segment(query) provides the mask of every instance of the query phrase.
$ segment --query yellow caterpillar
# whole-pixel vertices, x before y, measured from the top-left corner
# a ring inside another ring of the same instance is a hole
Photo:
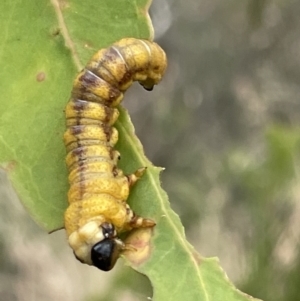
[[[167,63],[165,52],[155,43],[145,40],[130,38],[126,38],[117,42],[108,48],[99,50],[85,67],[77,76],[74,82],[71,97],[65,109],[67,129],[64,135],[64,140],[67,151],[66,163],[68,167],[70,188],[68,194],[69,206],[65,213],[65,227],[70,245],[77,259],[83,263],[95,266],[102,270],[107,271],[113,268],[121,252],[126,249],[124,242],[117,237],[120,232],[129,231],[134,228],[155,226],[155,221],[137,216],[130,208],[126,202],[132,185],[143,175],[145,168],[141,168],[131,175],[124,175],[121,169],[117,169],[117,162],[120,157],[119,152],[113,148],[118,140],[118,131],[113,126],[119,115],[117,107],[123,99],[123,94],[131,85],[133,81],[137,81],[147,90],[152,90],[153,86],[160,81],[165,71]]]

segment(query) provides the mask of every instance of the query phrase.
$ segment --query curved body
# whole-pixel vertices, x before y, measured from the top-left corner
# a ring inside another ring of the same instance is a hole
[[[77,259],[86,264],[94,265],[103,270],[110,270],[114,265],[120,254],[127,247],[118,237],[118,233],[141,227],[151,227],[155,225],[155,221],[137,216],[129,207],[126,201],[130,192],[130,188],[142,175],[146,168],[142,168],[130,175],[126,175],[116,166],[120,156],[114,147],[118,140],[118,132],[113,126],[119,116],[118,105],[122,100],[124,92],[130,87],[133,81],[138,81],[146,90],[152,90],[153,86],[159,82],[164,74],[167,62],[165,53],[156,43],[132,38],[127,38],[119,41],[107,48],[99,50],[75,79],[70,99],[65,109],[67,128],[63,138],[68,152],[66,162],[68,167],[70,188],[68,194],[69,206],[65,213],[65,226],[70,244]]]

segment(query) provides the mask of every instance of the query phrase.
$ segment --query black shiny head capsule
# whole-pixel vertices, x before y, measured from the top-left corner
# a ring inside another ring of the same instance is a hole
[[[114,266],[116,262],[119,257],[121,250],[124,249],[124,245],[122,241],[118,239],[111,239],[107,238],[103,240],[94,245],[92,249],[91,250],[91,259],[93,263],[93,265],[101,270],[106,271],[107,271],[111,270]]]

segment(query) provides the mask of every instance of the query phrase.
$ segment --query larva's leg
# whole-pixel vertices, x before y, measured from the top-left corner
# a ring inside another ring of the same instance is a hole
[[[129,231],[130,230],[134,228],[139,228],[154,227],[156,224],[153,220],[136,215],[134,211],[128,206],[130,205],[126,205],[127,213],[127,218],[126,227]]]
[[[136,215],[130,208],[127,204],[126,206],[127,212],[127,223],[126,228],[129,229],[137,228],[154,227],[156,224],[153,220],[146,218],[141,217]],[[127,176],[129,184],[130,188],[131,187],[142,177],[146,170],[146,167],[142,167],[137,170],[132,174]]]
[[[134,217],[130,220],[130,224],[132,228],[141,228],[150,227],[154,227],[156,224],[153,220],[146,218],[141,217],[134,214]]]
[[[147,168],[146,167],[142,167],[137,170],[132,174],[126,176],[128,180],[129,184],[130,188],[131,187],[142,177],[145,172]]]

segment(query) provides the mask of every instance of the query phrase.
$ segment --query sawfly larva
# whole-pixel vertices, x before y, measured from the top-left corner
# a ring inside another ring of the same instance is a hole
[[[113,268],[121,252],[129,248],[119,237],[119,233],[142,227],[152,227],[156,224],[153,220],[141,217],[135,214],[126,202],[133,184],[143,175],[145,168],[141,168],[130,175],[124,175],[117,165],[120,154],[114,147],[118,140],[118,131],[113,126],[119,115],[117,107],[123,99],[123,94],[131,85],[136,80],[147,90],[151,90],[161,79],[165,71],[167,63],[165,52],[155,43],[146,40],[131,38],[124,38],[105,49],[99,50],[92,58],[86,66],[77,76],[74,82],[71,97],[65,109],[67,129],[64,135],[64,140],[67,151],[66,163],[68,167],[70,188],[68,194],[69,206],[65,213],[65,227],[70,245],[77,259],[83,263],[95,266],[102,270],[107,271]]]

